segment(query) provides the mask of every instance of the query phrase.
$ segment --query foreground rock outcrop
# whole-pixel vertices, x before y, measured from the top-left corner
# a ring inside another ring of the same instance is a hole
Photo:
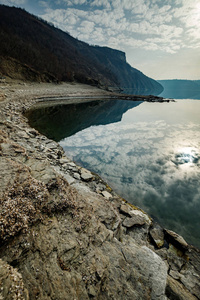
[[[200,299],[200,255],[199,250],[187,244],[182,237],[171,231],[162,228],[151,219],[146,213],[123,200],[98,176],[76,165],[66,157],[61,147],[55,142],[42,135],[34,129],[30,128],[22,112],[38,101],[37,97],[43,95],[73,95],[79,93],[91,95],[99,92],[102,97],[106,93],[90,87],[66,85],[59,86],[53,85],[44,85],[12,86],[4,84],[1,91],[4,97],[0,104],[0,166],[1,170],[0,179],[0,299],[54,299],[58,300],[71,299],[172,299]]]

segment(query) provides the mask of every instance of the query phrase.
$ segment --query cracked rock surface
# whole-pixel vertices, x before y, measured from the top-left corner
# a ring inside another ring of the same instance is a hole
[[[179,235],[156,224],[146,213],[122,199],[98,176],[78,166],[65,155],[63,149],[55,142],[42,135],[34,129],[30,128],[26,119],[22,113],[31,106],[39,101],[37,97],[48,96],[106,95],[106,92],[89,86],[65,84],[59,86],[51,84],[5,84],[1,84],[0,115],[0,271],[0,299],[33,299],[50,300],[119,299],[124,300],[145,299],[154,299],[158,300],[177,299],[183,300],[200,299],[200,254],[199,250],[189,245]]]

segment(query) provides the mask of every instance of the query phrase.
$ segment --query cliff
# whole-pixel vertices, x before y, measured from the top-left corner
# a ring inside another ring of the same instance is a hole
[[[124,52],[119,51],[115,50],[105,47],[94,47],[94,53],[96,53],[96,57],[108,68],[115,74],[118,80],[120,86],[126,94],[151,94],[158,95],[164,90],[161,84],[145,75],[140,71],[134,68],[126,62],[126,56]]]
[[[33,105],[38,103],[40,96],[92,96],[97,95],[105,99],[106,92],[90,86],[65,84],[61,85],[43,84],[11,85],[7,83],[2,83],[0,93],[0,256],[0,299],[39,299],[43,300],[100,299],[132,300],[137,299],[155,299],[160,300],[175,299],[192,300],[199,299],[200,291],[200,254],[199,250],[187,244],[182,237],[171,231],[162,228],[144,212],[123,200],[98,176],[76,165],[66,157],[61,147],[55,142],[47,138],[29,126],[23,113]],[[79,101],[76,97],[69,100],[75,102]]]
[[[129,65],[126,61],[125,55],[123,52],[105,47],[91,46],[74,38],[67,33],[60,30],[43,20],[28,13],[20,8],[8,7],[0,4],[0,75],[4,76],[6,75],[12,78],[40,81],[76,81],[105,87],[124,88],[124,87],[134,89],[133,92],[137,94],[159,94],[162,90],[161,85],[154,80],[147,77],[143,74]]]

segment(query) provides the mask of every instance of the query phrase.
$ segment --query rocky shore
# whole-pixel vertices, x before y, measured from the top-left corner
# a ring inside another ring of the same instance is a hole
[[[104,98],[111,96],[107,92],[93,87],[79,84],[61,84],[63,85],[10,83],[5,82],[0,85],[0,241],[0,299],[33,299],[50,300],[119,299],[124,300],[145,299],[178,299],[183,300],[200,299],[200,251],[190,245],[179,235],[169,230],[162,228],[144,212],[118,196],[101,178],[85,169],[78,166],[67,157],[61,147],[55,142],[42,135],[34,129],[29,127],[28,122],[23,113],[29,108],[40,101],[42,97],[65,96],[72,96],[72,101],[80,101],[80,97],[85,97],[87,102],[91,97]]]

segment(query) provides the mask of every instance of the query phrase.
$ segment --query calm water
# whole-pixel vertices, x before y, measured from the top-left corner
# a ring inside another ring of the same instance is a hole
[[[146,103],[126,101],[114,101],[83,105],[54,107],[45,111],[34,112],[34,118],[43,126],[43,133],[47,134],[45,128],[52,129],[48,132],[49,136],[59,141],[66,152],[74,161],[97,173],[113,187],[119,194],[130,202],[142,208],[146,211],[164,226],[175,231],[180,234],[190,243],[200,247],[200,153],[200,100],[178,100],[171,103]]]

